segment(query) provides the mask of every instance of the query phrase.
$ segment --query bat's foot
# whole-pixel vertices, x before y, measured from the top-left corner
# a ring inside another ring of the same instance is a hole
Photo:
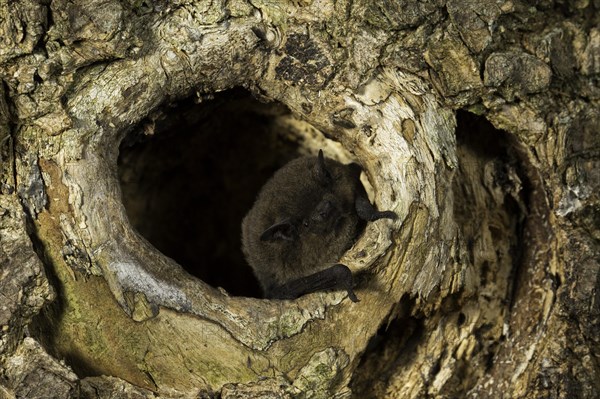
[[[337,264],[326,269],[273,288],[267,293],[267,297],[274,299],[294,299],[306,294],[315,292],[333,290],[346,290],[349,298],[354,302],[360,302],[353,290],[353,278],[351,270],[346,266],[342,264]]]
[[[356,295],[355,294],[353,290],[354,289],[348,289],[347,291],[349,299],[353,302],[355,303],[360,302],[360,301]]]
[[[396,219],[397,215],[392,211],[377,211],[367,198],[362,197],[358,197],[355,201],[355,208],[360,219],[367,221],[373,221],[384,218],[392,219]]]
[[[359,302],[359,300],[355,294],[353,290],[353,276],[351,270],[345,265],[341,264],[337,264],[327,269],[322,272],[327,272],[334,281],[334,286],[330,289],[346,290],[348,294],[349,299],[353,302]]]
[[[382,212],[376,211],[372,217],[371,221],[372,221],[384,218],[390,219],[394,220],[397,219],[397,214],[392,211],[380,211]]]

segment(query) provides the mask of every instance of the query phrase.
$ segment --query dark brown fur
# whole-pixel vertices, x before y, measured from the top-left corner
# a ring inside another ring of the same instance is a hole
[[[352,291],[350,270],[345,266],[336,264],[344,253],[352,246],[367,220],[396,217],[392,212],[377,212],[368,201],[366,193],[359,179],[360,167],[355,164],[345,165],[330,159],[325,159],[320,151],[319,157],[309,156],[295,159],[276,172],[261,190],[253,207],[242,222],[242,248],[246,258],[260,282],[267,298],[294,298],[303,294],[324,289],[347,289],[351,298],[355,299]]]

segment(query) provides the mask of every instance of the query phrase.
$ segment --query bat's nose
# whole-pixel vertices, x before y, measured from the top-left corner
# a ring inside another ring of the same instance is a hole
[[[326,217],[331,213],[334,208],[334,207],[333,203],[329,200],[325,200],[323,201],[322,201],[319,207],[319,213],[322,217]]]
[[[323,199],[318,205],[315,210],[314,216],[313,218],[317,221],[324,221],[331,217],[331,216],[335,211],[336,207],[332,201],[327,199]]]

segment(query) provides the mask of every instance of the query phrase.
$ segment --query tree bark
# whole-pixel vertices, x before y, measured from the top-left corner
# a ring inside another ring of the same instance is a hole
[[[594,398],[600,390],[600,171],[600,15],[598,2],[440,1],[184,1],[170,3],[99,0],[0,2],[0,192],[0,397],[239,397],[540,398]],[[211,229],[231,223],[223,218],[243,211],[262,175],[294,155],[322,150],[330,157],[362,164],[365,184],[377,208],[396,211],[399,220],[373,222],[340,261],[357,273],[359,303],[352,303],[343,292],[310,294],[294,301],[268,301],[217,287],[249,272],[241,268],[212,277],[223,266],[205,254],[211,248],[221,248],[223,236],[211,237]],[[206,260],[198,279],[177,257],[184,251],[167,252],[170,231],[184,230],[184,220],[218,211],[204,206],[206,197],[214,197],[224,213],[208,222],[194,223],[173,241],[202,241],[202,250],[191,251],[185,259]],[[158,182],[180,160],[196,173]],[[238,164],[241,175],[213,175]],[[238,194],[228,198],[215,179]],[[179,184],[184,194],[181,199],[170,191]],[[219,164],[198,163],[200,159],[214,159]],[[253,96],[239,95],[240,87]]]

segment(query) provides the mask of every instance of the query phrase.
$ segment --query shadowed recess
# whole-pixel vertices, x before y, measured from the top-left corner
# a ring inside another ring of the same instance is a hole
[[[382,326],[367,347],[351,383],[353,393],[360,398],[377,398],[385,396],[389,389],[403,383],[398,377],[408,378],[412,364],[422,350],[431,354],[431,365],[422,369],[428,372],[422,376],[430,382],[436,381],[441,373],[451,373],[450,378],[456,380],[451,384],[453,391],[446,392],[446,397],[465,397],[478,380],[481,368],[488,371],[504,337],[504,328],[516,287],[522,277],[519,271],[524,243],[522,232],[529,190],[529,183],[513,140],[506,132],[497,129],[483,117],[464,111],[458,111],[456,129],[458,165],[452,184],[452,191],[446,194],[453,196],[454,218],[466,247],[465,256],[458,259],[465,269],[471,269],[474,278],[465,289],[443,299],[437,311],[426,315],[413,308],[414,298],[404,297],[398,305],[397,313],[389,315],[392,320]],[[421,331],[439,331],[467,333],[477,337],[477,347],[466,357],[452,360],[452,367],[445,365],[446,359],[454,356],[455,350],[428,339]],[[469,309],[477,309],[477,317],[470,316]]]
[[[122,141],[118,163],[123,202],[130,222],[135,229],[165,255],[173,259],[190,273],[215,287],[223,287],[232,295],[261,297],[261,293],[257,282],[241,251],[240,229],[242,219],[251,207],[260,188],[275,171],[290,160],[296,157],[304,139],[286,127],[282,120],[290,118],[289,111],[279,103],[260,103],[245,91],[236,89],[217,95],[198,104],[198,98],[185,100],[171,106],[164,107],[143,122]]]

